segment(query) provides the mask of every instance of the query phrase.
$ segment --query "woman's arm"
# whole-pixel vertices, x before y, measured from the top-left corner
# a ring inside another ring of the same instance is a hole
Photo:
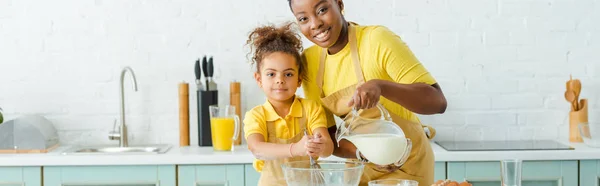
[[[431,114],[444,113],[447,106],[446,100],[438,84],[430,85],[423,83],[403,84],[385,80],[377,79],[373,79],[357,87],[356,94],[348,104],[350,106],[354,106],[358,108],[373,108],[379,101],[379,97],[382,96],[400,105],[413,112],[420,114]]]
[[[420,114],[431,114],[444,113],[447,107],[447,102],[439,85],[437,84],[429,85],[424,83],[402,84],[384,80],[374,80],[379,86],[381,90],[381,96],[399,104],[411,111]]]
[[[262,134],[251,134],[247,139],[248,148],[253,154],[257,159],[265,160],[269,160],[282,158],[286,158],[300,156],[305,156],[306,154],[305,149],[303,145],[308,139],[306,136],[302,138],[302,140],[297,143],[287,144],[277,144],[273,143],[265,142]]]

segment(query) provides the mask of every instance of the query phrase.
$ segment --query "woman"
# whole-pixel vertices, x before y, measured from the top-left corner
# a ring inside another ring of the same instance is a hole
[[[366,164],[360,185],[367,185],[367,181],[391,178],[417,180],[419,184],[428,186],[433,183],[434,156],[427,136],[415,113],[422,114],[431,114],[444,113],[447,105],[446,100],[440,87],[432,76],[420,63],[401,39],[385,27],[381,26],[364,26],[346,21],[343,15],[344,4],[342,0],[288,0],[291,10],[295,17],[302,33],[305,37],[316,45],[305,50],[303,57],[307,62],[308,79],[302,85],[307,99],[320,100],[326,109],[328,120],[328,125],[331,136],[335,136],[335,124],[332,114],[342,117],[350,111],[352,107],[359,109],[364,109],[368,112],[376,112],[375,105],[382,104],[390,113],[394,122],[402,128],[406,136],[411,139],[413,147],[405,164],[401,167],[379,167],[371,163]],[[341,140],[339,146],[335,144],[334,155],[338,157],[364,159],[355,146],[346,140]]]

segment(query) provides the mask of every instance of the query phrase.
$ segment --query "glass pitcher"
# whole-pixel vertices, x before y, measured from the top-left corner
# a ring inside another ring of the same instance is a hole
[[[212,139],[213,149],[219,151],[229,151],[233,150],[234,142],[239,136],[240,121],[239,117],[235,113],[235,107],[231,105],[225,105],[220,107],[212,105],[209,107],[211,131],[211,135]]]
[[[344,117],[343,121],[338,127],[336,133],[336,139],[339,144],[340,139],[345,139],[353,143],[364,157],[370,162],[379,165],[389,165],[402,166],[406,161],[411,151],[412,147],[411,140],[406,137],[403,131],[397,124],[393,122],[388,111],[380,104],[377,104],[376,108],[358,111],[354,109]]]

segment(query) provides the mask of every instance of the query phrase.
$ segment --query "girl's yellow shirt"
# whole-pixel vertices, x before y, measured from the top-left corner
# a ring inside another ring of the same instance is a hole
[[[302,117],[306,117],[306,127],[310,135],[312,135],[312,131],[320,127],[326,128],[327,122],[324,110],[318,102],[304,99],[296,96],[287,115],[283,118],[278,115],[270,103],[267,101],[263,104],[255,107],[247,112],[246,112],[243,123],[244,123],[244,131],[246,140],[249,135],[258,133],[263,135],[265,141],[268,141],[267,122],[273,122],[276,132],[275,137],[282,139],[289,139],[299,134],[303,134],[304,130],[300,123]],[[261,172],[265,161],[256,159],[253,163],[255,169],[259,172]],[[304,107],[304,113],[301,111]]]

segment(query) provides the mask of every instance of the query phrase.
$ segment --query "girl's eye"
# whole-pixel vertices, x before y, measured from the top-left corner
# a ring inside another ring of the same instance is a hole
[[[293,77],[294,74],[292,73],[286,73],[286,75],[285,73],[286,77]]]
[[[274,73],[268,73],[265,75],[270,76],[274,76]]]
[[[307,18],[305,17],[302,17],[298,18],[299,23],[300,22],[303,22],[307,20]]]

